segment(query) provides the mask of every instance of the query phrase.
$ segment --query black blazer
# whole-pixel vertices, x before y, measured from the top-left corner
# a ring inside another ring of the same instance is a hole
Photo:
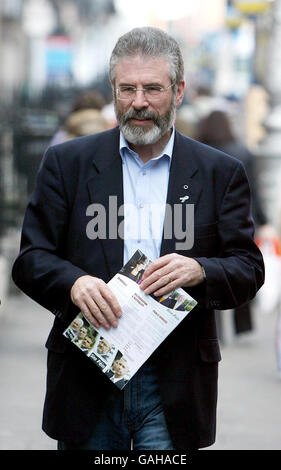
[[[15,283],[29,296],[55,315],[54,324],[47,341],[48,355],[47,389],[44,409],[43,428],[50,437],[63,441],[72,440],[77,441],[87,437],[91,430],[91,425],[99,411],[99,404],[106,402],[109,391],[116,388],[100,370],[61,334],[77,313],[77,309],[70,300],[70,289],[77,278],[86,274],[98,276],[107,282],[123,265],[123,239],[89,239],[86,235],[86,228],[91,218],[86,212],[91,203],[98,203],[109,209],[109,195],[116,195],[118,208],[123,204],[122,167],[119,151],[119,130],[116,128],[99,134],[80,138],[48,149],[42,161],[35,189],[25,214],[20,252],[14,264],[12,273]],[[197,287],[185,289],[198,301],[198,305],[162,344],[153,356],[157,363],[160,387],[168,427],[175,446],[180,449],[193,449],[211,445],[215,439],[218,362],[221,358],[216,331],[214,309],[230,309],[251,300],[264,281],[264,268],[261,254],[253,240],[254,231],[249,202],[250,197],[247,179],[241,162],[219,151],[199,143],[176,132],[168,189],[167,204],[180,204],[180,197],[189,195],[188,204],[194,204],[195,224],[195,240],[191,250],[176,250],[176,238],[162,239],[161,255],[174,252],[197,259],[205,268],[207,281]],[[123,393],[117,389],[113,393]]]

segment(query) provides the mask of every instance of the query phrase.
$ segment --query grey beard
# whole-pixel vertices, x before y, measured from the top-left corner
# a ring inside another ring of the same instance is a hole
[[[152,129],[148,130],[143,129],[136,126],[132,127],[129,123],[123,124],[125,125],[120,125],[120,129],[124,136],[127,141],[134,145],[144,145],[153,144],[157,142],[162,136],[161,129],[155,124]]]
[[[116,102],[114,102],[116,116],[121,131],[128,142],[134,145],[144,145],[153,144],[159,141],[162,136],[165,135],[172,126],[175,120],[176,112],[175,99],[173,99],[170,107],[162,119],[156,114],[146,110],[138,110],[132,109],[122,115],[117,109]],[[149,130],[139,126],[133,126],[128,123],[130,118],[148,119],[152,119],[154,126]]]

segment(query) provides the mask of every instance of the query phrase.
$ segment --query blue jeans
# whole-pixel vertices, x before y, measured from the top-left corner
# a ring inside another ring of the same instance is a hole
[[[167,429],[166,423],[161,401],[154,363],[147,361],[132,378],[122,391],[118,390],[115,384],[111,394],[102,406],[99,418],[93,424],[93,430],[89,438],[83,442],[73,443],[58,442],[58,450],[65,450],[171,450],[175,450]]]

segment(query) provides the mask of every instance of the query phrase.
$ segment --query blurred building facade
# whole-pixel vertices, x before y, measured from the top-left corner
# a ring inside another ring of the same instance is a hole
[[[100,86],[102,93],[107,94],[110,87],[103,75],[105,67],[101,68],[94,55],[93,60],[89,61],[89,53],[86,60],[81,52],[81,44],[86,43],[90,52],[91,49],[91,32],[94,28],[107,30],[108,24],[115,15],[114,0],[1,0],[0,7],[0,154],[2,216],[3,226],[17,225],[22,215],[23,209],[34,186],[35,177],[40,161],[48,143],[70,108],[73,100],[80,89],[86,86],[91,87],[94,81]],[[84,62],[90,62],[93,72],[87,71],[82,75]],[[103,47],[99,47],[100,54]],[[76,71],[80,71],[81,77]]]

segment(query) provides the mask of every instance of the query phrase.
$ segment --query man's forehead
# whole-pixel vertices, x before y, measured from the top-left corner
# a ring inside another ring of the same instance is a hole
[[[167,58],[161,57],[154,57],[139,55],[134,55],[130,56],[126,56],[120,59],[117,63],[115,67],[115,74],[116,78],[124,79],[124,77],[129,76],[135,75],[141,73],[153,76],[159,76],[161,79],[165,73],[169,76],[169,62]]]

